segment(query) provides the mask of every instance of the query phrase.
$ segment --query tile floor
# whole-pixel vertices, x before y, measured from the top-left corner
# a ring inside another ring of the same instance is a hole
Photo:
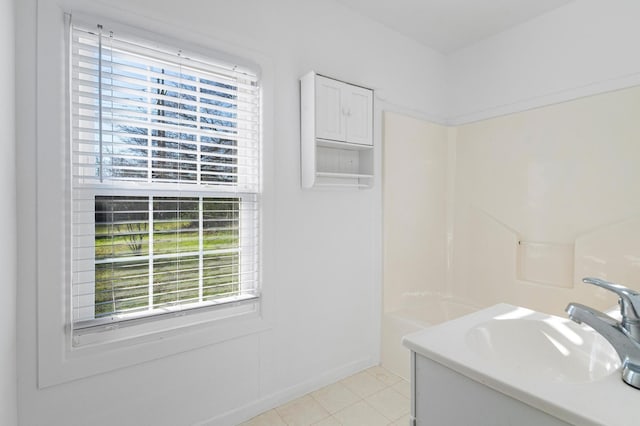
[[[351,376],[264,413],[241,425],[246,426],[332,426],[336,425],[349,426],[384,426],[390,425],[409,426],[410,401],[410,390],[409,383],[380,366],[376,366]]]

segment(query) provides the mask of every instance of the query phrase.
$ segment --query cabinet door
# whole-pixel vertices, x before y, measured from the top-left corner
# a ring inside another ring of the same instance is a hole
[[[349,85],[345,85],[344,102],[343,106],[346,116],[346,141],[350,143],[369,145],[373,145],[372,129],[373,107],[373,98],[371,90]]]
[[[316,128],[315,130],[317,138],[341,141],[346,141],[345,118],[344,100],[343,98],[344,94],[343,83],[330,79],[319,76],[317,76],[316,83]]]

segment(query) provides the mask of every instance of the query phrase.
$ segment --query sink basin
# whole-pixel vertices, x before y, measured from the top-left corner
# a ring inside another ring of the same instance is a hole
[[[469,348],[487,361],[513,370],[519,374],[534,374],[549,380],[576,383],[597,381],[615,372],[621,365],[619,357],[611,345],[598,334],[567,319],[550,316],[533,319],[507,317],[497,317],[476,325],[469,329],[465,336],[465,343]]]
[[[576,324],[569,320],[509,304],[498,304],[403,337],[403,345],[412,351],[412,415],[416,424],[494,426],[498,425],[541,426],[565,426],[570,425],[593,426],[637,426],[638,390],[627,385],[621,380],[620,361],[612,346],[590,327]]]

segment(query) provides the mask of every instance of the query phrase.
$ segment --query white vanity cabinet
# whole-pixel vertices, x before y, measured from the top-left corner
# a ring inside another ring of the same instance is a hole
[[[365,188],[373,185],[373,90],[346,83],[310,72],[301,78],[301,164],[302,186],[306,188],[317,187],[348,187]]]
[[[469,425],[480,426],[512,425],[525,426],[572,426],[572,425],[489,387],[428,358],[412,352],[412,395],[411,426]]]
[[[639,426],[638,413],[639,391],[622,381],[619,358],[613,347],[592,328],[577,324],[569,319],[503,303],[403,336],[403,345],[411,351],[411,391],[412,395],[411,426],[471,425],[476,426]]]

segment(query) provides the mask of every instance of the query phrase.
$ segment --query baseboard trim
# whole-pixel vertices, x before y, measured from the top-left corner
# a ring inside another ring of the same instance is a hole
[[[352,362],[334,369],[296,385],[278,391],[235,409],[205,420],[195,423],[194,426],[234,426],[246,421],[264,412],[274,408],[306,394],[343,379],[351,375],[377,364],[375,359],[371,357],[367,357],[358,361]]]

